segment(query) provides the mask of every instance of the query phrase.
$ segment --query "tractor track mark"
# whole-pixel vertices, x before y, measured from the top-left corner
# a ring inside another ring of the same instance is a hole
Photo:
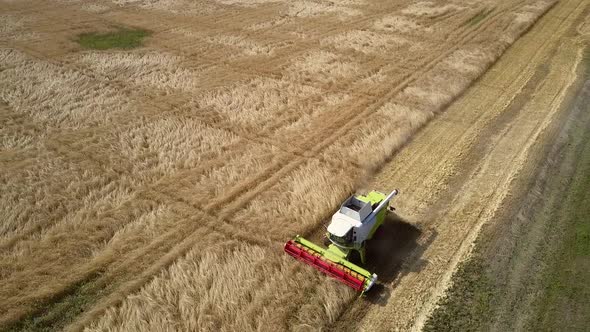
[[[354,85],[365,78],[371,76],[372,72],[382,67],[379,62],[383,63],[382,59],[374,59],[375,66],[371,68],[347,83],[342,87],[324,87],[325,93],[336,92],[340,93],[344,90],[351,95],[369,96],[364,93],[354,91]],[[292,115],[288,113],[281,113],[270,122],[265,125],[266,129],[262,131],[262,136],[272,137],[272,133],[289,122],[294,122],[300,118],[298,114]],[[489,16],[477,25],[472,27],[464,27],[453,33],[461,38],[465,38],[465,34],[471,33],[475,30],[479,30],[482,26],[492,18]],[[406,85],[420,77],[426,70],[420,71],[422,72],[403,79],[399,82],[394,82],[394,86],[399,90],[403,89]],[[311,46],[304,44],[301,52],[289,52],[285,54],[285,58],[293,58],[310,52],[317,43],[313,42],[309,42]],[[230,65],[231,69],[237,72],[260,75],[260,73],[257,69],[250,67],[243,67],[240,65]],[[265,63],[267,67],[279,67],[288,62],[283,57],[276,57],[272,60]],[[359,20],[358,22],[373,21],[373,16]],[[325,34],[312,39],[317,42],[324,37]],[[439,61],[452,52],[452,51],[439,58],[435,58],[434,61]],[[302,100],[302,102],[316,98],[316,96],[311,96]],[[427,61],[417,67],[423,68],[424,65],[430,65],[431,63]],[[383,17],[389,14],[375,14],[374,17]],[[498,17],[508,9],[504,11],[497,12],[495,16]],[[315,88],[315,85],[310,85],[304,82],[299,83]],[[305,143],[300,150],[307,150]],[[269,77],[273,77],[274,73],[266,73]],[[351,109],[348,113],[354,113],[357,109]],[[279,62],[274,66],[272,61]],[[334,118],[330,115],[326,115],[331,119]],[[516,6],[508,8],[511,9],[516,8]],[[434,63],[429,69],[435,65]]]
[[[440,129],[438,135],[433,136],[429,141],[434,142],[442,140],[458,142],[465,147],[460,150],[466,150],[472,146],[475,142],[474,136],[478,134],[479,128],[483,127],[492,122],[502,114],[491,114],[483,112],[482,114],[476,117],[470,126],[461,131],[447,131]],[[531,57],[532,60],[516,75],[517,79],[513,80],[511,84],[505,89],[497,89],[505,95],[510,91],[521,91],[535,74],[535,70],[542,57],[545,56],[546,47],[550,45],[551,39],[547,39],[540,46]],[[425,163],[425,159],[432,159],[427,156],[435,156],[435,143],[429,149],[427,146],[421,154],[415,154],[415,158],[408,163],[408,165],[416,165]],[[449,164],[449,160],[456,160],[463,157],[458,150],[456,155],[446,155],[434,162],[438,162],[434,170],[445,169],[442,165]],[[516,95],[503,99],[498,98],[491,104],[490,108],[495,109],[506,107],[512,103]],[[404,166],[402,170],[396,170],[403,175],[411,171],[411,167]],[[514,72],[514,70],[506,68],[507,71]]]
[[[150,199],[160,205],[180,202],[201,213],[204,218],[210,221],[216,221],[213,225],[207,223],[201,224],[201,220],[193,215],[186,214],[178,221],[173,229],[157,237],[146,246],[141,246],[126,254],[122,254],[114,252],[117,248],[108,247],[101,252],[100,263],[94,260],[87,262],[63,288],[55,293],[51,299],[54,305],[62,311],[66,309],[58,305],[61,299],[70,294],[81,285],[91,284],[92,288],[85,291],[90,294],[97,293],[106,288],[109,282],[113,282],[123,274],[128,274],[135,266],[138,272],[143,269],[145,263],[145,257],[160,257],[154,263],[150,263],[148,269],[141,274],[140,281],[136,279],[127,282],[120,288],[112,290],[111,295],[102,299],[89,311],[83,314],[82,321],[89,315],[94,315],[99,310],[104,311],[116,301],[122,301],[126,295],[138,289],[153,276],[170,265],[179,257],[187,253],[195,244],[202,240],[202,233],[208,230],[222,234],[228,239],[236,239],[261,246],[269,246],[269,241],[261,241],[249,236],[242,237],[238,234],[217,226],[217,222],[226,222],[212,215],[178,196],[164,192],[151,190],[144,194],[154,194]],[[33,317],[51,312],[51,308],[44,307],[29,315]],[[113,270],[108,268],[112,265],[116,265]],[[75,302],[68,306],[76,306]]]
[[[210,107],[202,109],[202,114],[191,113],[185,114],[187,108],[191,108],[192,100],[186,100],[179,103],[167,103],[168,98],[156,102],[149,102],[143,99],[145,105],[152,107],[151,112],[146,112],[146,108],[142,109],[141,116],[149,121],[160,117],[161,113],[176,114],[185,118],[194,118],[212,128],[224,130],[242,138],[246,141],[252,141],[273,146],[287,153],[304,158],[317,158],[313,153],[309,152],[303,147],[298,147],[281,141],[274,132],[289,123],[299,120],[299,114],[292,114],[288,112],[281,113],[271,121],[267,123],[262,131],[251,130],[249,134],[246,129],[236,130],[234,124],[220,117],[207,117],[207,110],[214,110]],[[97,79],[102,83],[112,87],[118,91],[122,91],[126,94],[133,95],[135,90],[133,86],[129,86],[122,80],[117,78],[113,79],[106,75],[95,71],[85,66],[57,60],[42,56],[30,48],[22,47],[27,55],[44,62],[72,70],[85,76],[90,79]],[[129,115],[125,116],[116,114],[114,122],[119,124],[117,128],[122,132],[137,126],[136,117]],[[67,155],[69,150],[67,144],[63,142],[51,144],[61,137],[68,134],[58,132],[47,139],[54,151],[60,150]],[[104,162],[87,153],[85,157],[104,167]],[[316,94],[300,100],[302,103],[319,98]],[[98,135],[96,128],[86,130],[94,136]],[[358,96],[368,96],[364,94],[347,90],[351,94]],[[102,133],[110,133],[110,128],[101,127]],[[342,92],[335,89],[328,89],[326,93]],[[141,94],[137,97],[147,97],[153,99],[149,94]],[[302,81],[301,85],[315,87]],[[253,69],[246,71],[251,74],[257,72]],[[357,81],[353,81],[347,85],[353,85]],[[353,163],[352,167],[360,167]],[[367,73],[361,79],[371,74]],[[80,133],[79,129],[76,134]]]
[[[154,262],[149,264],[148,268],[143,272],[139,278],[129,280],[122,286],[114,290],[102,298],[87,311],[80,315],[65,330],[70,331],[81,331],[109,308],[121,304],[129,294],[137,291],[159,273],[170,266],[179,258],[185,255],[198,243],[202,241],[202,233],[207,231],[216,232],[224,236],[224,238],[263,247],[268,247],[282,243],[278,240],[261,240],[244,232],[224,228],[228,221],[210,213],[180,196],[173,193],[165,193],[166,199],[156,198],[162,205],[168,202],[185,204],[192,211],[197,210],[206,218],[215,222],[201,225],[194,221],[194,216],[186,214],[183,218],[182,228],[177,227],[152,241],[149,246],[136,248],[123,262],[116,263],[121,266],[100,277],[96,282],[97,287],[105,287],[109,281],[119,278],[118,273],[121,270],[125,271],[135,264],[146,265],[140,258],[152,255],[161,256]],[[294,271],[301,269],[300,265],[294,263],[290,269]],[[94,272],[90,271],[88,275],[89,281]],[[310,285],[311,289],[315,289],[314,285]],[[257,296],[264,296],[260,292]]]
[[[252,192],[247,190],[238,192],[235,197],[240,198],[240,202],[236,206],[230,207],[225,211],[221,213],[230,215],[240,209],[240,204],[247,204],[254,197],[263,190],[275,184],[278,180],[275,179],[263,184],[259,187],[254,188]],[[293,163],[289,162],[286,162],[285,165],[278,165],[274,168],[270,168],[269,170],[279,169],[279,173],[283,174],[287,174],[297,167],[301,165],[306,160],[302,160],[305,156],[297,156],[298,161]],[[312,151],[317,151],[321,152],[323,150],[338,138],[339,132],[329,136],[323,141],[319,143],[321,145],[313,147]],[[417,77],[412,80],[408,80],[411,78],[404,79],[400,84],[409,84],[414,81]],[[157,115],[157,111],[155,109],[154,112],[150,115],[155,117]],[[345,126],[349,126],[352,120],[343,124]],[[164,106],[160,105],[161,109],[157,107],[159,112],[159,110],[165,110]],[[304,144],[304,146],[310,142],[312,142],[312,138]],[[363,114],[371,112],[369,110],[365,110]],[[355,112],[351,108],[348,113]],[[375,106],[376,110],[380,106]],[[60,153],[65,153],[65,151],[61,151]],[[93,162],[99,162],[97,159]],[[126,120],[130,120],[128,116]],[[335,26],[334,31],[337,30]],[[214,205],[213,208],[218,207]],[[403,87],[399,88],[403,90]],[[388,96],[384,97],[388,99]],[[344,130],[340,130],[341,133]],[[255,182],[258,179],[254,179]],[[437,64],[432,64],[433,66]],[[245,197],[242,199],[243,195]],[[280,162],[283,163],[284,161]]]
[[[99,305],[103,308],[101,312],[105,310],[111,305],[118,303],[123,300],[124,296],[120,296],[119,299],[114,299],[110,301],[115,301],[104,305]],[[85,324],[90,322],[93,318],[89,318],[88,320],[84,319],[83,321],[77,322],[73,327],[74,330],[78,330],[81,327],[85,326]],[[135,284],[135,286],[130,288],[126,295],[134,290],[139,289],[143,283]],[[215,227],[213,228],[227,235],[229,234],[221,228],[216,229]],[[210,207],[202,211],[208,214],[211,209],[215,207]],[[183,200],[183,203],[190,204],[192,208],[198,208],[198,207]],[[93,314],[89,314],[94,317],[100,313],[93,311]],[[180,200],[180,197],[176,196],[171,198],[174,200]],[[230,232],[230,233],[234,239],[236,236],[235,232]],[[228,217],[222,214],[220,218],[225,219]],[[242,239],[248,241],[246,242],[251,242],[251,238],[247,239]],[[145,277],[145,282],[149,281],[149,277]],[[151,269],[149,270],[159,271],[159,269]],[[180,252],[186,253],[186,251],[181,250]],[[192,232],[189,236],[188,237],[192,236]],[[228,212],[230,213],[233,211],[231,210]],[[172,248],[171,251],[176,249]],[[224,213],[228,213],[227,211]],[[167,264],[170,265],[171,263]]]
[[[373,307],[367,314],[360,326],[364,326],[367,329],[374,329],[378,326],[404,330],[412,328],[416,330],[420,328],[437,298],[445,288],[445,279],[449,279],[454,269],[453,266],[467,253],[471,244],[471,240],[477,235],[477,231],[481,224],[468,228],[465,232],[457,230],[453,233],[456,238],[458,234],[465,233],[464,237],[459,236],[460,240],[460,252],[452,257],[448,265],[443,265],[446,269],[442,272],[442,279],[436,276],[430,280],[423,280],[429,278],[428,271],[421,271],[420,273],[407,275],[395,282],[396,286],[391,286],[393,291],[389,304],[389,310]],[[552,43],[557,43],[561,35],[565,32],[568,23],[571,23],[571,17],[577,13],[583,4],[582,2],[575,3],[575,6],[570,6],[573,2],[568,4],[564,4],[549,12],[546,18],[542,18],[539,22],[533,29],[532,35],[524,38],[512,47],[520,49],[521,45],[529,40],[531,44],[537,45],[532,39],[538,40],[535,35],[543,33],[545,28],[551,30],[551,35],[550,42],[542,44],[542,47],[538,47],[532,50],[527,43],[524,46],[529,48],[524,50],[528,52],[534,51],[533,56],[523,55],[529,59],[534,59],[539,62],[543,59],[542,55],[537,55],[551,49]],[[520,136],[519,139],[524,139],[523,149],[513,152],[513,155],[504,156],[502,149],[503,146],[509,146],[506,143],[512,136],[521,134],[516,132],[521,127],[515,127],[517,123],[527,126],[526,114],[521,114],[517,111],[514,115],[514,121],[518,120],[521,122],[507,122],[506,127],[500,126],[500,130],[499,135],[493,139],[498,142],[505,142],[501,145],[490,145],[489,149],[494,151],[495,155],[505,159],[508,158],[521,164],[526,160],[527,147],[534,143],[542,133],[542,129],[551,119],[556,109],[552,106],[554,111],[548,111],[541,125],[525,136]],[[459,187],[451,186],[452,194],[445,198],[446,194],[442,193],[444,199],[447,203],[439,202],[443,205],[438,212],[436,211],[427,210],[423,215],[429,215],[429,213],[447,213],[443,210],[449,207],[458,218],[449,217],[447,221],[443,220],[435,216],[431,216],[429,222],[425,223],[418,220],[416,221],[425,227],[432,228],[436,230],[444,230],[441,228],[447,228],[446,232],[442,234],[443,237],[448,236],[453,232],[449,232],[450,227],[465,227],[457,224],[461,218],[461,204],[464,209],[471,209],[467,197],[461,197],[465,186],[469,187],[469,183],[459,184]],[[410,144],[406,151],[410,156],[416,152],[413,148],[415,145],[419,151],[423,148],[422,153],[432,148],[428,146],[427,142],[434,140],[437,133],[436,130],[429,130],[437,126],[433,126],[425,129],[422,134],[417,135],[414,142],[422,142],[418,143]],[[477,214],[471,216],[475,220],[484,220],[490,217],[494,211],[493,207],[498,205],[502,200],[504,193],[495,188],[491,188],[492,192],[488,198],[494,202],[489,209],[483,209]],[[501,173],[500,178],[505,178],[504,184],[509,185],[513,176],[519,169],[503,169],[499,166]],[[559,22],[559,29],[552,29],[553,18],[564,10],[569,10],[569,15],[566,15],[563,21]],[[407,259],[409,264],[403,269],[408,270],[419,270],[422,263],[416,261],[417,257]],[[430,258],[433,264],[440,264],[448,260],[442,256],[436,254],[431,249]],[[435,242],[448,241],[450,246],[438,249],[442,250],[451,250],[448,252],[455,252],[452,248],[455,245],[452,239],[441,239],[435,240]],[[483,179],[485,174],[485,168],[490,169],[492,164],[489,164],[482,169],[474,168],[473,172]],[[416,207],[408,207],[409,214],[421,214],[422,207],[418,206]],[[410,177],[411,173],[405,174],[393,171],[397,178],[402,179]],[[497,75],[496,68],[492,68],[484,77],[482,81],[486,81],[485,77],[490,76]],[[563,90],[560,90],[552,103],[554,103],[562,97]],[[425,188],[418,186],[415,191],[419,195],[419,190],[425,191],[432,189],[431,187]],[[354,324],[352,318],[349,321],[345,315],[342,322],[345,326],[347,323]],[[444,118],[440,118],[434,121],[439,126],[443,126]],[[477,194],[477,184],[471,184],[471,191],[476,191],[472,195]],[[459,164],[466,157],[459,153],[457,156]],[[396,184],[393,177],[389,178],[385,177],[384,181]],[[429,141],[423,142],[424,136],[433,132],[435,136],[427,136]],[[531,119],[539,122],[537,114],[530,114]],[[404,167],[412,168],[411,164],[404,163]],[[424,294],[430,290],[434,290],[432,294]],[[526,67],[531,66],[527,63],[520,65]],[[432,281],[436,281],[436,285],[430,286]],[[503,64],[508,63],[509,60],[504,59]],[[475,129],[475,135],[481,134]],[[472,90],[476,90],[478,82]],[[446,139],[439,139],[446,143]],[[478,151],[472,150],[475,155]],[[572,82],[569,77],[567,82]],[[451,133],[454,130],[446,130]],[[404,156],[400,156],[403,162]],[[405,209],[401,208],[398,210],[402,211]],[[413,181],[411,178],[406,181]],[[420,310],[413,310],[414,307]],[[405,310],[398,310],[403,307]],[[367,305],[363,303],[358,305]],[[517,93],[521,90],[518,88]],[[443,157],[447,156],[446,152]],[[528,78],[524,83],[528,82]]]
[[[351,109],[347,113],[340,117],[341,121],[335,121],[331,126],[337,128],[334,132],[319,142],[314,144],[316,138],[311,135],[312,137],[303,143],[302,146],[313,144],[313,148],[308,149],[314,153],[319,153],[343,135],[347,131],[356,124],[357,120],[375,111],[403,89],[433,67],[457,48],[464,43],[468,42],[468,37],[473,38],[476,36],[479,29],[485,29],[486,25],[482,24],[472,31],[467,33],[462,37],[461,44],[456,44],[445,53],[436,57],[423,67],[422,71],[412,75],[396,85],[392,90],[392,92],[383,97],[375,103],[360,112],[355,109]],[[230,218],[232,214],[248,204],[250,200],[261,192],[278,182],[281,177],[276,176],[276,170],[281,169],[281,172],[287,174],[301,165],[304,161],[297,159],[287,163],[286,165],[281,165],[281,162],[277,162],[263,172],[261,177],[252,179],[241,187],[237,188],[228,195],[212,202],[207,208],[208,210],[216,208],[227,201],[233,201],[234,207],[222,216]],[[240,197],[250,187],[252,191],[244,202],[236,198]],[[493,17],[495,18],[500,17],[503,12],[497,12]],[[330,132],[325,128],[319,128],[323,132]],[[327,121],[318,121],[321,123],[330,123]],[[269,178],[268,174],[275,174]],[[284,167],[288,170],[283,171]]]
[[[320,123],[329,124],[328,126],[320,128],[319,131],[324,132],[331,132],[328,137],[323,138],[318,143],[316,135],[310,134],[310,138],[303,142],[302,146],[310,146],[309,151],[316,153],[320,153],[357,123],[357,120],[368,114],[373,113],[408,85],[413,82],[462,45],[466,43],[471,39],[476,37],[479,31],[496,22],[491,18],[498,19],[505,11],[498,11],[486,21],[478,26],[474,29],[464,33],[461,37],[460,43],[454,45],[441,55],[437,56],[426,64],[421,66],[422,70],[411,75],[393,87],[391,92],[381,98],[376,102],[359,112],[354,108],[347,111],[331,124],[330,121],[319,121]],[[258,177],[250,179],[245,183],[235,188],[227,195],[212,201],[207,207],[208,210],[217,208],[225,202],[232,201],[232,207],[222,215],[226,218],[231,218],[231,215],[239,210],[248,204],[250,200],[261,192],[277,183],[282,178],[275,175],[279,174],[283,175],[289,173],[293,170],[302,165],[304,161],[300,159],[293,159],[286,162],[277,162],[269,167]],[[238,198],[245,196],[245,192],[250,192],[244,200]]]
[[[165,100],[158,103],[144,103],[153,108],[151,112],[146,112],[145,107],[142,111],[141,116],[148,119],[158,119],[162,112],[171,113],[176,113],[185,118],[194,118],[209,127],[229,132],[241,138],[240,140],[227,148],[228,152],[211,161],[219,167],[225,165],[223,161],[241,153],[239,149],[244,142],[251,142],[269,145],[297,158],[316,159],[330,163],[334,161],[318,157],[296,146],[285,144],[272,138],[272,134],[264,131],[258,134],[250,134],[236,130],[228,121],[223,125],[217,125],[218,119],[207,118],[193,113],[183,114],[184,108],[192,102],[188,101],[185,105],[168,104]],[[107,168],[112,168],[112,160],[107,162],[94,154],[71,147],[68,138],[72,133],[68,132],[64,133],[56,130],[50,136],[45,138],[48,150],[71,159],[82,163],[91,169],[100,170]],[[94,71],[86,67],[73,65],[67,62],[59,61],[39,55],[36,51],[23,47],[20,51],[32,58],[54,65],[70,69],[91,79],[98,79],[103,83],[127,94],[133,94],[133,87],[127,87],[120,79],[111,79],[105,75]],[[29,238],[45,230],[47,226],[56,223],[60,220],[53,220],[42,224],[37,224],[11,238],[0,241],[0,248],[8,249],[14,246],[18,241]],[[122,132],[137,126],[136,119],[133,115],[117,116],[115,121],[118,125],[117,129]],[[77,130],[74,135],[79,136],[87,132],[87,138],[82,139],[91,141],[98,135],[111,133],[111,128],[105,127]],[[170,183],[191,174],[194,174],[195,170],[181,171],[181,172],[169,179]],[[34,161],[24,161],[16,164],[12,164],[10,168],[21,168],[27,164],[31,164]],[[138,192],[154,186],[152,184],[138,188]],[[113,170],[120,173],[128,173],[124,169]],[[81,140],[76,140],[74,144],[81,144]],[[353,163],[351,166],[357,168],[361,167]],[[316,98],[312,96],[307,99]]]
[[[83,330],[85,326],[99,316],[110,307],[118,305],[128,295],[138,290],[164,269],[170,266],[180,257],[187,254],[193,247],[195,243],[202,240],[202,234],[194,231],[188,235],[180,238],[180,242],[174,245],[162,256],[156,262],[152,264],[137,277],[128,281],[120,287],[119,287],[108,296],[102,298],[87,311],[86,311],[73,322],[64,329],[67,331],[79,331]]]
[[[68,64],[61,62],[56,61],[49,58],[31,54],[32,53],[37,53],[32,50],[28,49],[27,54],[41,60],[47,61],[53,64],[57,64],[64,65],[69,68],[77,71],[91,78],[95,78],[95,76],[100,76],[100,74],[93,72],[89,72],[82,70],[77,66],[72,66]],[[103,76],[101,81],[114,85],[118,88],[125,89],[123,90],[128,90],[131,88],[125,88],[125,85],[120,81],[107,79]],[[100,163],[100,161],[95,159],[89,158],[97,163]],[[157,116],[158,112],[154,112],[151,116]],[[63,149],[60,153],[66,153],[67,149]],[[160,106],[154,106],[161,112]],[[411,80],[406,80],[406,85],[409,81]],[[438,62],[438,59],[434,60]],[[134,124],[130,124],[131,127]],[[324,148],[320,147],[320,150]],[[86,157],[90,157],[87,154]],[[78,154],[75,155],[78,157]],[[57,149],[54,151],[58,151]]]
[[[470,126],[458,128],[452,131],[441,129],[434,129],[439,133],[429,136],[430,142],[436,142],[441,140],[461,142],[466,148],[474,144],[474,136],[478,131],[478,129],[496,118],[500,114],[490,114],[486,112],[481,112],[477,117],[470,120],[471,122]],[[511,84],[506,88],[494,85],[489,85],[483,82],[477,82],[475,88],[483,87],[487,90],[492,89],[504,93],[508,91],[519,91],[523,88],[533,75],[537,62],[543,55],[543,48],[550,43],[550,39],[546,39],[536,53],[531,57],[532,61],[516,75],[519,80],[513,80]],[[437,149],[436,144],[432,144],[430,147],[426,147],[417,153],[413,153],[405,164],[395,165],[395,172],[403,176],[419,165],[432,162],[433,156],[436,156]],[[449,163],[448,161],[461,157],[460,155],[445,155],[440,158],[436,158],[434,170],[446,169],[442,166]],[[509,104],[514,98],[506,100],[499,99],[491,106],[495,109],[503,104]],[[436,177],[439,175],[431,175],[431,177]],[[513,71],[511,68],[506,70]]]
[[[493,203],[488,210],[483,210],[478,218],[479,222],[473,226],[462,242],[460,247],[453,259],[450,267],[446,272],[443,278],[443,287],[437,290],[420,313],[415,323],[415,329],[419,330],[423,327],[426,320],[434,308],[437,300],[444,292],[450,282],[453,273],[461,260],[468,255],[471,250],[472,244],[476,239],[482,226],[493,217],[494,213],[500,208],[514,179],[519,173],[524,166],[531,146],[538,140],[554,117],[560,104],[563,99],[568,88],[575,79],[575,66],[573,66],[566,84],[553,99],[551,112],[547,114],[535,131],[531,133],[524,142],[524,147],[518,155],[509,160],[509,164],[515,164],[519,167],[505,170],[507,171],[501,176],[506,179],[503,183],[494,190],[493,195]],[[507,128],[506,132],[501,133],[500,140],[504,140],[510,134],[509,130],[513,128]],[[581,53],[579,53],[575,63],[577,65],[581,59]]]
[[[237,149],[231,149],[229,153],[201,164],[199,168],[181,171],[172,176],[163,178],[157,182],[144,185],[137,188],[133,196],[122,202],[120,206],[114,208],[103,212],[105,215],[121,209],[125,205],[133,201],[139,196],[154,193],[159,193],[160,189],[156,190],[162,186],[166,186],[174,182],[185,178],[196,173],[200,174],[208,169],[212,169],[224,166],[227,163],[226,158],[238,156],[245,152]],[[3,239],[0,243],[0,249],[5,250],[9,250],[19,241],[28,239],[38,234],[42,231],[47,231],[51,230],[51,227],[45,229],[42,227],[52,226],[59,221],[48,223],[38,226],[34,225],[29,229],[22,230],[22,234],[17,234],[7,239]],[[244,141],[238,141],[231,146],[239,147]]]

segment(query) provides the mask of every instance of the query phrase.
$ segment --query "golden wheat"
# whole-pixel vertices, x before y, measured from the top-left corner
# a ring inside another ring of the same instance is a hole
[[[31,25],[31,18],[27,17],[8,15],[0,15],[0,38],[4,40],[11,40],[21,42],[39,40],[42,36],[41,34],[33,31],[28,31],[27,26]]]
[[[291,1],[286,14],[292,17],[314,17],[329,14],[333,14],[340,19],[343,20],[349,17],[360,15],[361,11],[352,7],[334,4],[334,2],[322,1],[317,2],[304,0]]]
[[[326,151],[327,158],[352,162],[369,170],[373,169],[379,165],[403,144],[413,132],[427,121],[432,116],[432,112],[418,109],[412,109],[405,106],[393,103],[389,103],[381,107],[376,113],[380,115],[379,116],[364,123],[353,131],[339,140],[329,148]]]
[[[441,109],[455,98],[554,2],[548,1],[505,2],[473,1],[372,2],[359,0],[315,1],[236,0],[200,1],[176,0],[114,0],[110,3],[56,2],[54,10],[34,11],[26,1],[9,3],[0,18],[0,139],[0,186],[0,248],[0,324],[12,324],[30,315],[39,316],[38,305],[46,305],[51,314],[53,302],[84,284],[102,297],[90,299],[85,311],[71,327],[92,330],[321,330],[337,320],[355,296],[351,290],[282,254],[281,244],[292,235],[321,233],[324,222],[343,199]],[[74,43],[77,34],[96,26],[107,30],[111,24],[128,24],[154,30],[145,48],[139,50],[81,51]],[[47,22],[65,15],[82,18],[71,25],[72,31],[55,32]],[[495,5],[507,13],[485,16],[479,24],[466,24],[472,14],[489,11]],[[54,36],[57,47],[34,41],[41,36]]]
[[[255,79],[248,82],[239,84],[234,87],[221,89],[205,95],[199,98],[198,102],[201,107],[212,107],[233,123],[237,125],[248,125],[254,128],[258,127],[278,114],[285,108],[292,106],[298,101],[319,93],[318,89],[308,86],[291,82],[283,79],[279,80],[275,79]]]
[[[431,28],[422,26],[417,20],[410,17],[397,15],[389,15],[379,20],[374,23],[374,27],[379,30],[394,32],[411,33],[421,33],[430,32],[433,30]]]
[[[326,217],[340,201],[353,189],[354,181],[354,175],[342,170],[335,169],[329,164],[323,164],[319,160],[311,159],[264,193],[253,199],[242,211],[238,212],[234,218],[237,225],[241,225],[255,233],[266,232],[267,236],[277,240],[287,238],[291,235],[307,233],[317,225],[318,218]]]
[[[124,80],[134,84],[168,90],[178,90],[190,92],[199,88],[199,73],[182,67],[183,58],[179,56],[165,54],[161,52],[145,53],[92,53],[84,53],[77,61],[80,63],[89,67],[93,70],[109,77],[124,77]]]
[[[129,112],[133,106],[129,105],[122,94],[105,83],[93,81],[91,78],[73,70],[57,66],[53,64],[36,61],[18,51],[13,50],[10,55],[4,58],[4,63],[8,68],[0,73],[0,80],[5,83],[4,87],[0,92],[0,98],[10,105],[16,112],[28,114],[31,118],[47,126],[63,128],[77,128],[110,122],[112,114],[118,112]]]
[[[353,49],[357,51],[365,53],[382,54],[396,51],[396,50],[409,44],[410,42],[406,39],[400,36],[396,36],[391,34],[386,34],[365,30],[357,30],[353,31],[349,31],[340,35],[329,37],[321,41],[324,44],[329,45],[341,49]]]
[[[293,81],[316,82],[326,83],[353,77],[360,71],[358,64],[340,59],[338,55],[330,52],[322,51],[318,52],[313,52],[296,61],[284,71],[291,77]]]
[[[109,309],[99,321],[88,327],[86,331],[104,330],[113,331],[142,331],[148,329],[154,331],[181,330],[202,331],[233,331],[237,329],[248,331],[281,329],[285,318],[292,317],[294,327],[319,327],[333,322],[342,306],[354,296],[351,290],[341,288],[330,280],[309,274],[309,268],[298,267],[286,256],[277,261],[268,262],[268,257],[273,255],[271,249],[231,242],[211,247],[206,251],[193,250],[142,288],[137,294],[127,297],[120,307]],[[310,281],[320,283],[321,288],[317,294],[296,292],[308,287]],[[322,319],[328,317],[327,322]]]
[[[213,36],[209,36],[206,40],[211,43],[222,45],[229,46],[233,48],[237,48],[241,52],[246,55],[250,56],[257,55],[271,55],[274,53],[275,47],[258,43],[252,40],[247,39],[240,36],[232,35],[215,35]]]
[[[118,145],[113,147],[114,152],[122,153],[132,160],[134,165],[134,173],[147,170],[160,172],[162,174],[171,174],[181,169],[196,168],[200,163],[208,158],[221,155],[224,147],[236,143],[239,138],[231,133],[209,127],[193,119],[163,119],[152,122],[141,124],[118,134]]]

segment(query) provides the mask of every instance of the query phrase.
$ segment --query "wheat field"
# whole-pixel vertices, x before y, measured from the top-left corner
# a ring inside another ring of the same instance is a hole
[[[284,255],[281,245],[295,234],[316,234],[340,202],[363,184],[366,178],[477,78],[553,4],[553,0],[496,1],[486,0],[415,1],[355,0],[100,0],[20,1],[0,0],[0,326],[17,330],[26,327],[95,331],[234,331],[321,330],[334,323],[356,295],[347,288]],[[84,50],[74,41],[80,33],[111,30],[118,26],[140,27],[153,33],[138,50]]]

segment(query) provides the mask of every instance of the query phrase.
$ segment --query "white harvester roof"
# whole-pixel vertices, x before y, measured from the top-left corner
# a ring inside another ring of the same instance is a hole
[[[333,215],[330,225],[328,227],[328,232],[336,236],[341,237],[347,234],[352,227],[359,226],[362,222],[372,211],[371,205],[358,199],[354,196],[350,196],[341,206],[340,210]]]

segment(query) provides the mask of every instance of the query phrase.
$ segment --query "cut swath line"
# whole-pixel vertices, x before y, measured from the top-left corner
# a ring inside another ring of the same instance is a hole
[[[379,107],[411,82],[415,80],[423,73],[430,69],[440,61],[453,52],[461,45],[467,43],[470,39],[475,37],[480,29],[485,29],[485,25],[481,25],[473,30],[469,30],[460,38],[460,42],[452,47],[441,55],[437,56],[424,67],[422,71],[413,75],[404,81],[395,88],[387,95],[374,104],[361,112],[355,109],[352,116],[342,116],[341,120],[335,122],[332,120],[331,127],[337,129],[333,130],[327,130],[324,128],[323,132],[332,132],[329,136],[323,138],[312,135],[309,137],[314,137],[312,141],[308,140],[303,142],[303,146],[314,146],[309,149],[316,153],[320,152],[340,137],[353,126],[358,119],[372,112],[374,108]],[[231,208],[228,207],[229,211],[222,213],[221,216],[225,218],[229,218],[243,206],[259,193],[273,185],[280,177],[289,173],[304,162],[300,159],[286,160],[286,163],[279,162],[271,165],[266,171],[261,173],[261,176],[250,180],[239,187],[232,190],[231,194],[220,198],[207,206],[208,210],[218,208],[222,202],[232,201]],[[501,15],[501,11],[492,17],[495,19]],[[243,199],[236,200],[236,197],[246,195]],[[323,123],[330,123],[325,121],[319,121]]]

